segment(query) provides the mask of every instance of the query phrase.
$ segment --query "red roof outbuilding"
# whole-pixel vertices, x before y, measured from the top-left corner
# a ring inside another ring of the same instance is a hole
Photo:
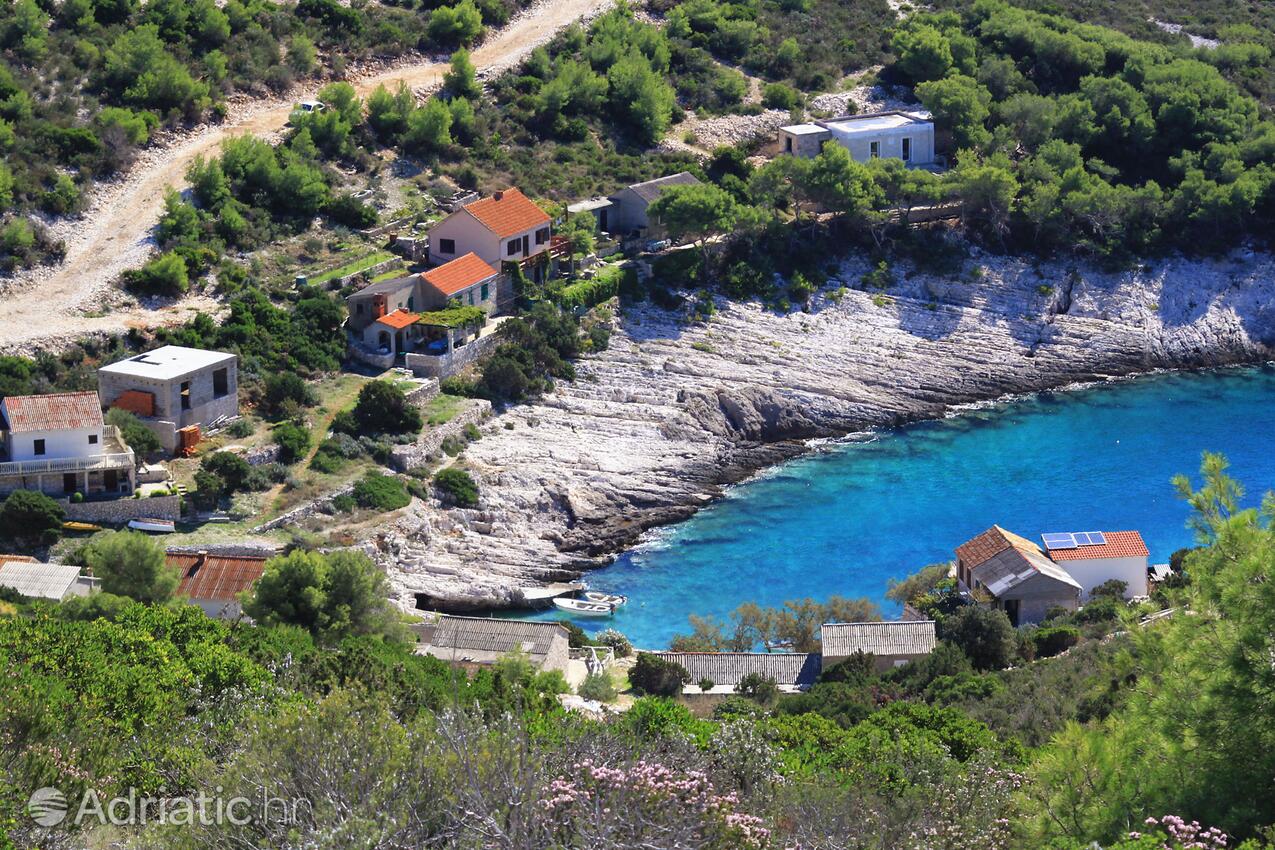
[[[263,574],[266,558],[259,556],[226,556],[204,553],[168,552],[165,564],[180,571],[181,579],[177,594],[192,600],[236,601],[240,594],[250,589]]]
[[[470,287],[495,276],[499,273],[472,251],[462,256],[421,274],[423,281],[432,288],[445,296],[449,297]]]

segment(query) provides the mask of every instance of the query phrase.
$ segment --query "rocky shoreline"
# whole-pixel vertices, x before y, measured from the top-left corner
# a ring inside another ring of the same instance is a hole
[[[1088,381],[1170,368],[1193,368],[1257,362],[1275,357],[1275,257],[1241,251],[1221,261],[1167,260],[1125,274],[976,256],[959,279],[910,272],[883,293],[864,289],[858,283],[867,267],[850,260],[811,302],[810,312],[781,315],[757,305],[722,302],[709,323],[687,323],[681,314],[643,305],[624,309],[607,351],[577,363],[578,378],[531,404],[518,405],[492,418],[463,456],[482,489],[482,508],[464,511],[419,502],[367,544],[389,573],[395,599],[406,609],[419,605],[455,611],[518,607],[521,588],[572,579],[609,562],[648,529],[685,519],[720,493],[723,487],[809,449],[806,441],[944,415],[955,406]]]

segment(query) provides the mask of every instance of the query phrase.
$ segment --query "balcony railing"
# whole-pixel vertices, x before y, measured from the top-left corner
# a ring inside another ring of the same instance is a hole
[[[0,476],[18,476],[75,472],[87,472],[132,467],[136,465],[135,453],[125,445],[117,428],[109,427],[105,429],[104,447],[112,447],[120,450],[82,458],[55,458],[19,461],[0,462]]]

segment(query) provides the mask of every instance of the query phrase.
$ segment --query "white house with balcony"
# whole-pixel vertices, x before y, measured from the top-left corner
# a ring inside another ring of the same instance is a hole
[[[22,489],[39,491],[57,497],[80,493],[86,496],[108,496],[131,495],[135,485],[136,461],[134,453],[123,441],[117,429],[105,425],[97,393],[91,391],[29,396],[8,396],[0,402],[0,494]]]
[[[778,135],[781,153],[807,158],[818,156],[825,143],[834,142],[847,149],[856,161],[864,163],[876,158],[898,158],[911,167],[931,167],[936,164],[934,123],[928,113],[893,110],[867,114],[846,116],[780,127]]]

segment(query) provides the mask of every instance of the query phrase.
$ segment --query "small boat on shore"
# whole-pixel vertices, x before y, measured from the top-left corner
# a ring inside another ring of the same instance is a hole
[[[582,616],[609,616],[614,613],[615,607],[609,604],[582,599],[564,598],[555,598],[552,603],[560,610]]]
[[[615,609],[627,603],[627,597],[621,595],[611,594],[595,591],[585,591],[583,595],[584,600],[587,601],[610,605]]]
[[[63,531],[70,533],[93,533],[102,530],[102,526],[92,523],[76,521],[67,521],[63,523]]]
[[[170,520],[143,518],[132,519],[128,523],[128,528],[136,530],[157,533],[173,533],[175,530],[175,522]]]

